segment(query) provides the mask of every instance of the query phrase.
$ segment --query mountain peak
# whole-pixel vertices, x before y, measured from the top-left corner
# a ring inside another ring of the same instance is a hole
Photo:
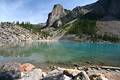
[[[46,24],[47,27],[52,26],[55,22],[61,18],[66,15],[66,13],[63,6],[60,4],[55,4],[53,8],[52,12],[50,12],[48,16],[47,25]],[[60,21],[59,22],[60,24]],[[59,25],[59,24],[58,23],[58,25]]]
[[[62,8],[64,7],[60,4],[56,4],[55,3],[54,8]]]

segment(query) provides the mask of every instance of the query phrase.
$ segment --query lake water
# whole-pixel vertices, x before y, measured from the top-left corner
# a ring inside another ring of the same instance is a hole
[[[25,43],[13,44],[9,46],[1,47],[0,48],[0,61],[1,63],[6,62],[16,61],[19,62],[29,62],[35,64],[65,64],[69,65],[76,64],[76,63],[82,65],[89,65],[87,64],[94,65],[107,65],[116,66],[120,66],[120,44],[118,43],[87,43],[81,42],[83,43],[72,41],[57,41],[55,42],[39,42]]]

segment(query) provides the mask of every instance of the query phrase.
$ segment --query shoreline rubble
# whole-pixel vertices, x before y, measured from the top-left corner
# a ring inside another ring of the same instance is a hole
[[[4,65],[0,66],[0,80],[119,80],[120,78],[120,69],[119,67],[103,66],[96,66],[86,67],[82,67],[73,69],[69,69],[58,67],[53,68],[55,69],[51,69],[51,71],[45,72],[41,69],[36,67],[33,65],[29,63],[19,64],[21,63],[8,63],[6,64],[2,64]]]

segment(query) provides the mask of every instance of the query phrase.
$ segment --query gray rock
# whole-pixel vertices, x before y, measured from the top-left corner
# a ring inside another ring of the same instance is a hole
[[[109,80],[102,74],[95,74],[89,77],[91,78],[89,79],[94,80]]]
[[[79,6],[73,9],[72,12],[72,13],[76,15],[73,17],[76,17],[80,15],[84,15],[89,14],[89,18],[91,16],[96,17],[100,17],[101,18],[109,15],[109,17],[111,17],[120,18],[120,14],[119,16],[120,12],[120,4],[119,6],[120,0],[98,0],[97,2],[84,6]]]
[[[21,73],[19,69],[20,64],[18,63],[7,63],[1,66],[0,67],[0,80],[12,80],[16,79],[21,78]]]
[[[48,27],[53,26],[53,24],[58,27],[59,26],[62,24],[60,20],[60,18],[64,17],[66,14],[66,13],[62,5],[58,4],[54,5],[54,7],[51,13],[49,13],[47,22],[46,26]]]
[[[58,75],[56,75],[43,78],[43,80],[71,80],[73,79],[65,75],[61,74]]]
[[[20,63],[6,63],[0,66],[0,72],[5,72],[14,70],[15,71],[19,71]]]
[[[19,80],[41,80],[42,78],[42,70],[40,69],[34,69],[33,71],[24,73],[24,76],[20,79],[16,79]]]
[[[4,23],[0,23],[0,44],[1,44],[16,43],[14,42],[18,43],[17,42],[25,41],[29,41],[36,40],[40,39],[42,35],[32,33],[31,31],[26,29],[14,24],[15,23],[11,23],[5,22]]]
[[[85,71],[81,71],[77,76],[75,76],[74,80],[90,80],[89,76],[87,75]]]
[[[63,71],[58,70],[54,70],[50,72],[42,79],[45,80],[71,80],[71,78],[63,74]]]

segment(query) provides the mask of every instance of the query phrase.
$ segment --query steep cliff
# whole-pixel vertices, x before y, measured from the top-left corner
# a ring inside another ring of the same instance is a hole
[[[66,13],[62,5],[58,4],[57,4],[55,5],[54,6],[54,7],[52,11],[53,12],[50,12],[48,16],[47,25],[46,26],[48,27],[53,26],[53,24],[56,24],[56,26],[58,26],[62,25],[62,23],[59,19],[65,16],[66,14]],[[54,26],[55,26],[55,25],[54,25]]]

